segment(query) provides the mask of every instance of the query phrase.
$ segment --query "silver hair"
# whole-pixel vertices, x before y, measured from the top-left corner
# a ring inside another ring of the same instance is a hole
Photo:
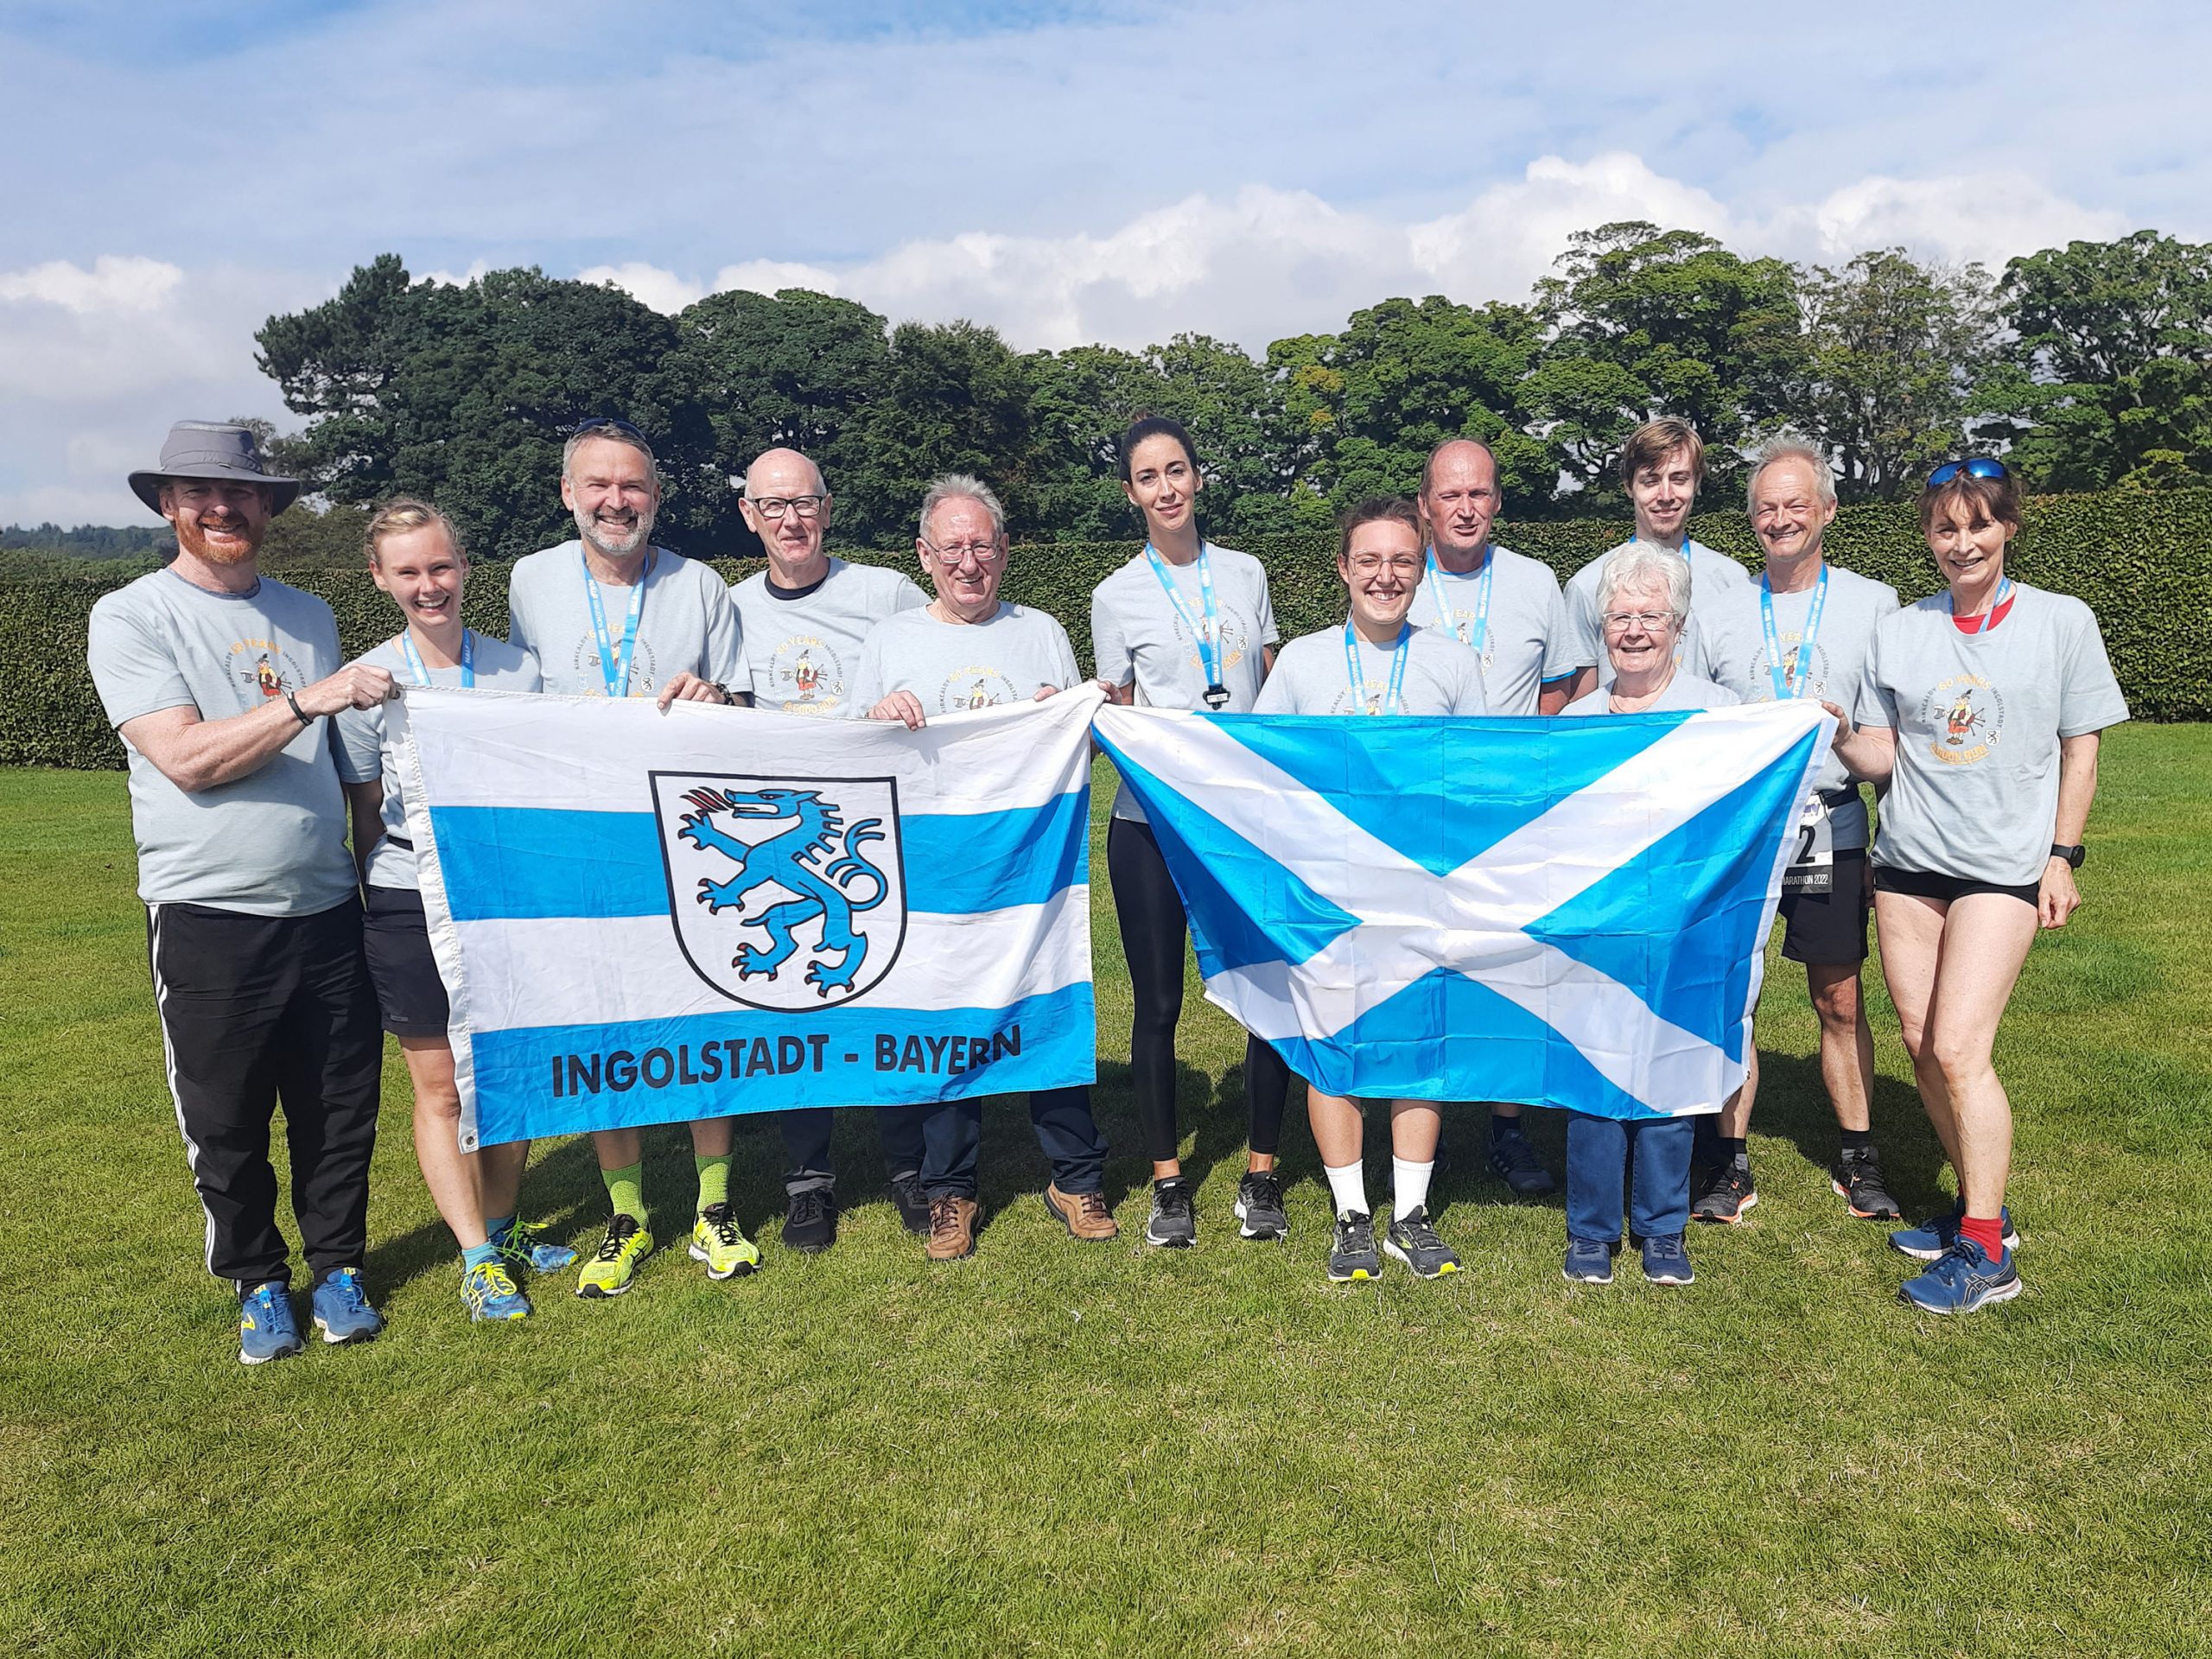
[[[1755,511],[1757,492],[1761,474],[1768,467],[1783,461],[1797,460],[1808,463],[1815,479],[1817,495],[1822,507],[1835,505],[1837,499],[1834,476],[1827,456],[1814,441],[1802,433],[1786,429],[1771,435],[1752,454],[1746,484],[1746,512]]]
[[[1599,574],[1598,607],[1601,616],[1611,610],[1620,589],[1661,586],[1667,594],[1669,608],[1678,625],[1688,619],[1692,590],[1691,568],[1686,556],[1651,543],[1637,540],[1625,544],[1607,556]]]
[[[981,505],[989,514],[993,523],[995,539],[1003,540],[1006,534],[1006,515],[1002,505],[990,487],[976,477],[965,474],[950,474],[938,476],[928,486],[920,508],[918,536],[925,542],[930,540],[931,515],[940,505],[952,499],[970,499]]]
[[[569,435],[564,442],[562,454],[561,476],[569,478],[574,454],[584,442],[594,440],[606,440],[626,445],[639,451],[646,460],[653,483],[658,489],[661,482],[656,458],[649,444],[632,430],[626,430],[608,425],[587,425]]]

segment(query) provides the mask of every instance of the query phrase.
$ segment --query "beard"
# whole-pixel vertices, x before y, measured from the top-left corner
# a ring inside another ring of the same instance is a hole
[[[638,552],[649,540],[654,524],[654,515],[650,510],[639,512],[627,527],[617,520],[602,519],[581,508],[575,511],[574,517],[581,538],[604,556],[614,559],[626,558]]]
[[[255,558],[263,537],[262,531],[244,519],[222,520],[219,526],[238,535],[238,545],[212,545],[203,522],[176,520],[173,524],[180,548],[186,553],[213,564],[227,566],[245,563]]]

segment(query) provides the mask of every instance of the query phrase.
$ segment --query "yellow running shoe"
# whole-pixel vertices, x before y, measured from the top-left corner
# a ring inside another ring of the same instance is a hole
[[[619,1212],[611,1218],[598,1249],[586,1260],[579,1275],[577,1296],[588,1299],[601,1299],[622,1294],[632,1286],[637,1266],[652,1253],[655,1244],[652,1235],[635,1217]]]
[[[717,1281],[752,1273],[761,1261],[757,1247],[745,1238],[725,1202],[709,1205],[696,1220],[690,1245],[690,1257],[706,1264],[709,1278]]]

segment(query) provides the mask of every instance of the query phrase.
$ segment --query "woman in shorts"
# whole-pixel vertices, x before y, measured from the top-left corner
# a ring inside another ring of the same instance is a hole
[[[1318,715],[1478,715],[1489,712],[1479,658],[1448,630],[1414,628],[1407,619],[1425,569],[1426,543],[1418,509],[1410,499],[1375,498],[1362,503],[1345,516],[1337,566],[1350,598],[1347,620],[1288,643],[1255,703],[1254,712]],[[1363,1114],[1358,1102],[1307,1087],[1309,1123],[1331,1191],[1336,1225],[1326,1277],[1336,1282],[1373,1279],[1381,1270],[1363,1173]],[[1435,1102],[1402,1097],[1389,1104],[1394,1178],[1393,1211],[1382,1248],[1422,1279],[1459,1271],[1460,1261],[1432,1225],[1427,1204],[1441,1122]]]
[[[1931,1264],[1900,1290],[1904,1301],[1934,1313],[1966,1313],[2019,1294],[2013,1230],[2005,1200],[2013,1133],[2009,1098],[1992,1065],[1995,1033],[2037,931],[2063,926],[2081,901],[2075,874],[2094,790],[2100,732],[2129,717],[2093,614],[2081,601],[2014,582],[2005,567],[2021,521],[2018,485],[1999,461],[1975,458],[1936,467],[1921,494],[1918,518],[1947,589],[1887,617],[1877,626],[1854,710],[1827,705],[1839,721],[1834,748],[1856,776],[1887,786],[1872,853],[1876,919],[1885,975],[1925,1108],[1958,1178],[1959,1198],[1950,1212],[1890,1236],[1898,1250]]]
[[[524,1141],[465,1153],[459,1144],[460,1104],[448,1036],[448,1001],[430,948],[414,855],[384,709],[347,710],[337,719],[338,736],[359,769],[380,768],[380,781],[348,785],[355,850],[365,887],[365,952],[386,1029],[398,1039],[414,1092],[414,1138],[418,1160],[434,1203],[463,1251],[461,1298],[472,1320],[519,1319],[531,1314],[531,1306],[516,1281],[522,1271],[556,1271],[575,1260],[573,1249],[536,1241],[533,1229],[518,1220],[517,1195],[531,1145]],[[461,620],[462,590],[469,567],[460,536],[444,515],[421,501],[399,497],[373,516],[366,531],[366,564],[376,585],[392,597],[406,622],[403,632],[359,659],[390,671],[399,684],[478,687],[533,693],[542,689],[537,663],[527,652],[468,629]]]

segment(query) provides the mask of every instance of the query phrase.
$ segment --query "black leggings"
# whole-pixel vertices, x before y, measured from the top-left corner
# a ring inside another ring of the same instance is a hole
[[[1177,1160],[1175,1033],[1183,1005],[1188,930],[1183,905],[1148,823],[1116,818],[1110,822],[1107,846],[1109,872],[1133,994],[1131,1062],[1135,1109],[1148,1158],[1156,1163]],[[1249,1035],[1243,1073],[1249,1116],[1249,1146],[1253,1153],[1271,1156],[1278,1151],[1290,1076],[1286,1064],[1267,1043]]]

